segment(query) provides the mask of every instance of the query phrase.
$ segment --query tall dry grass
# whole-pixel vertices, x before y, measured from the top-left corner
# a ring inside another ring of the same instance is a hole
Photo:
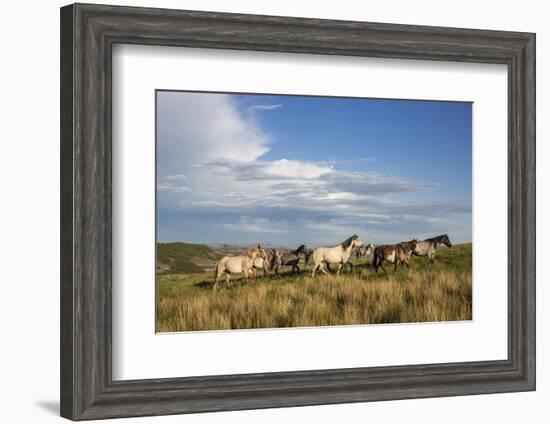
[[[229,289],[212,290],[208,288],[178,291],[173,288],[169,295],[157,297],[157,332],[288,327],[299,327],[341,325],[470,320],[472,316],[472,282],[471,269],[436,269],[412,269],[408,272],[402,271],[373,276],[372,271],[361,271],[352,275],[321,277],[314,280],[303,274],[299,277],[277,281],[253,283],[247,286],[235,285]]]

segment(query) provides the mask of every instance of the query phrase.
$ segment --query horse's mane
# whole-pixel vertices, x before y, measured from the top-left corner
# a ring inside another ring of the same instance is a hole
[[[307,247],[303,244],[298,247],[298,248],[294,250],[289,252],[290,253],[294,255],[297,255]]]
[[[357,238],[357,235],[353,235],[340,244],[342,248],[346,249],[351,245],[353,240]]]
[[[240,254],[243,256],[247,256],[252,257],[252,254],[257,250],[255,249],[249,248],[251,249],[247,249],[245,250]]]
[[[255,252],[258,252],[259,248],[258,247],[255,247],[244,250],[241,254],[241,255],[245,256],[249,256],[251,259]]]
[[[440,243],[443,238],[447,236],[448,235],[444,234],[438,236],[426,239],[423,241],[432,242],[436,242]]]

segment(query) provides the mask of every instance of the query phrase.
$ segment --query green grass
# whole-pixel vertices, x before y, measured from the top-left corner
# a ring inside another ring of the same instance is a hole
[[[354,272],[328,276],[320,276],[312,280],[310,269],[298,275],[287,272],[279,280],[274,277],[268,280],[260,278],[245,285],[240,276],[232,276],[230,288],[225,288],[225,282],[221,283],[221,289],[212,290],[213,272],[186,275],[180,274],[159,274],[157,278],[157,332],[290,327],[385,323],[470,320],[472,315],[472,244],[462,244],[449,249],[443,248],[438,249],[435,264],[429,265],[425,258],[413,257],[410,270],[400,268],[394,273],[392,264],[385,264],[387,271],[376,274],[367,261],[355,261]]]

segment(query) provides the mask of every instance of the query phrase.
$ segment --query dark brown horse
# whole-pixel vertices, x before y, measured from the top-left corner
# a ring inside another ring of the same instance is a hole
[[[394,273],[397,269],[398,264],[406,265],[408,270],[410,266],[409,263],[412,252],[416,249],[417,244],[417,240],[415,239],[408,242],[403,242],[393,245],[387,245],[377,246],[374,251],[373,263],[376,273],[380,267],[385,273],[386,271],[382,263],[386,261],[394,264]]]
[[[283,266],[288,266],[292,267],[292,272],[296,272],[299,273],[300,271],[299,262],[300,264],[300,256],[302,255],[307,256],[308,248],[303,244],[296,249],[292,251],[284,253],[280,256],[281,264]],[[306,257],[306,265],[309,258],[310,257]]]

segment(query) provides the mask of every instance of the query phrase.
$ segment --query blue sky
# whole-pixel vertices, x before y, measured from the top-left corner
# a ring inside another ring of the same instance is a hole
[[[356,232],[365,241],[377,243],[396,242],[414,237],[424,238],[447,232],[453,242],[471,241],[472,115],[471,103],[299,96],[248,95],[158,91],[157,96],[157,232],[159,241],[183,241],[201,243],[263,243],[290,246],[303,243],[313,246],[335,244]]]

